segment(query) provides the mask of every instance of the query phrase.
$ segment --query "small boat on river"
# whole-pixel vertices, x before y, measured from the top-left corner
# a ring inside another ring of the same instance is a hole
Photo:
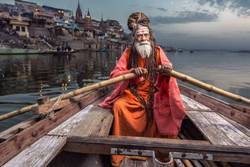
[[[124,159],[121,166],[135,167],[136,166],[161,166],[174,165],[180,167],[192,167],[249,166],[250,162],[250,109],[244,106],[231,104],[207,95],[182,85],[180,87],[182,98],[186,107],[187,115],[183,122],[178,139],[135,137],[124,136],[120,137],[111,136],[110,133],[113,121],[113,116],[111,110],[98,107],[98,103],[111,92],[112,86],[102,82],[91,85],[69,93],[64,96],[53,99],[44,98],[39,100],[38,103],[29,108],[17,110],[21,113],[25,110],[33,110],[36,114],[33,118],[18,124],[0,133],[0,166],[8,167],[19,166],[30,166],[35,167],[52,166],[99,167],[111,166],[110,161],[110,155],[116,154],[140,157],[148,157],[142,160],[127,158]],[[171,164],[165,163],[161,164],[155,157],[158,152],[170,157]]]

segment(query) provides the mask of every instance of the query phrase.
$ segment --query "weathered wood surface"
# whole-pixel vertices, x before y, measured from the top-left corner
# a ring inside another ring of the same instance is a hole
[[[239,110],[220,100],[209,96],[186,87],[182,86],[180,86],[181,92],[183,95],[187,96],[204,105],[210,108],[214,111],[219,113],[229,118],[230,119],[235,121],[242,125],[243,125],[248,128],[250,128],[250,112],[247,112],[246,109],[242,108],[242,110]]]
[[[112,124],[113,120],[113,116],[109,109],[104,109],[97,106],[98,102],[100,101],[95,102],[89,112],[82,113],[82,114],[76,117],[81,117],[81,121],[77,118],[73,120],[69,120],[62,125],[62,127],[59,127],[55,129],[48,134],[53,135],[64,135],[65,131],[69,131],[68,130],[70,126],[66,126],[67,122],[73,122],[73,124],[77,124],[78,125],[74,127],[76,128],[70,128],[72,129],[68,136],[76,136],[80,137],[87,136],[106,136],[109,134]],[[99,155],[77,154],[76,153],[64,151],[60,154],[53,160],[49,166],[58,167],[56,166],[61,167],[62,165],[61,163],[63,160],[64,164],[63,166],[67,167],[72,165],[72,160],[74,160],[76,164],[73,166],[78,167],[83,167],[87,166],[96,167],[102,167],[103,165],[103,159],[104,158]],[[106,159],[106,163],[110,163],[109,157],[107,162],[107,160]]]
[[[193,111],[212,111],[211,109],[204,105],[184,95],[181,95],[183,101],[185,106],[186,111],[192,110]]]
[[[92,103],[91,105],[89,105],[85,108],[64,122],[48,133],[48,135],[63,136],[68,136],[74,128],[78,127],[80,122],[83,120],[85,120],[85,115],[90,112],[90,111],[93,107]]]
[[[71,133],[70,136],[78,136],[82,137],[87,136],[108,136],[109,134],[109,132],[113,122],[113,116],[110,110],[101,108],[97,106],[94,106],[92,110],[92,112],[87,113],[84,118],[80,123],[77,129],[76,127]]]
[[[216,128],[221,130],[221,133],[227,134],[226,135],[235,145],[242,146],[250,146],[250,137],[249,137],[242,132],[230,123],[224,119],[218,114],[214,112],[205,112],[207,113],[202,113],[211,123],[210,127],[211,126],[215,126]]]
[[[188,116],[200,130],[203,134],[211,143],[215,144],[228,145],[249,146],[250,146],[250,137],[248,136],[236,127],[226,120],[221,116],[218,114],[214,112],[204,112],[192,111],[188,111]]]
[[[70,100],[68,99],[64,99],[66,100],[50,101],[49,100],[43,104],[39,104],[37,108],[33,110],[35,111],[32,111],[36,114],[45,115],[56,110],[62,109],[64,107],[71,104]]]
[[[13,139],[5,141],[0,144],[0,154],[2,155],[0,158],[0,165],[4,164],[6,162],[12,158],[14,156],[33,143],[38,139],[46,134],[47,132],[55,127],[72,115],[72,114],[77,112],[79,109],[78,110],[78,105],[72,105],[68,107],[63,111],[61,111],[56,115],[57,119],[55,120],[45,119],[40,121],[33,126],[24,130],[18,134]],[[70,110],[72,112],[67,112]]]
[[[211,125],[211,122],[204,117],[201,112],[193,111],[189,111],[188,114],[188,116],[194,123],[202,133],[206,139],[212,143],[215,143],[223,145],[231,145],[233,144],[231,140],[225,135],[227,134],[221,133],[221,131],[215,126],[217,125]]]
[[[221,116],[231,124],[242,132],[249,137],[250,137],[250,129],[249,129],[246,127],[236,122],[235,121],[228,118],[222,115]]]
[[[152,150],[159,151],[166,154],[169,152],[192,153],[196,152],[203,155],[205,158],[209,154],[213,159],[209,159],[214,161],[233,162],[237,162],[250,164],[250,147],[232,146],[226,145],[228,146],[218,145],[204,144],[204,141],[196,141],[198,140],[192,141],[188,140],[168,139],[147,138],[143,137],[101,137],[103,138],[97,137],[69,137],[65,149],[65,150],[74,152],[85,153],[102,154],[106,155],[110,154],[110,148],[122,148],[144,150]],[[183,156],[181,158],[185,159],[187,157]]]
[[[185,95],[183,96],[185,100],[185,103],[189,106],[190,110],[187,111],[188,116],[203,134],[211,143],[216,144],[227,145],[246,146],[250,146],[250,137],[248,136],[250,132],[249,129],[231,120],[225,116],[220,115],[221,112],[222,114],[224,110],[223,106],[226,104],[222,103],[219,105],[222,106],[218,108],[213,107],[212,105],[213,99],[212,100],[204,95],[200,93],[194,94],[195,93],[185,88],[183,88],[186,92],[186,94],[192,95],[196,97],[193,97],[199,100],[197,101],[206,101],[205,105],[206,104],[210,104],[207,106],[212,106],[211,108],[212,110],[205,112],[201,112],[199,111],[192,105],[194,100],[189,98],[185,99]],[[217,102],[213,104],[216,106],[221,101],[215,101]],[[238,111],[238,113],[243,113],[242,111]],[[228,109],[228,105],[226,109]],[[216,109],[216,113],[214,110]]]
[[[3,166],[10,167],[16,165],[24,167],[27,166],[33,167],[34,166],[38,167],[41,166],[47,166],[50,161],[55,157],[66,143],[67,135],[70,135],[69,134],[73,128],[77,126],[77,122],[84,118],[84,114],[85,114],[90,111],[90,110],[93,106],[94,105],[89,105],[58,126],[57,128],[51,131],[40,139],[24,150],[15,157],[8,162]],[[55,132],[59,132],[57,136]],[[32,154],[30,153],[33,152]]]
[[[26,129],[16,135],[15,138],[10,139],[5,141],[0,144],[0,165],[2,165],[12,158],[14,156],[23,150],[28,146],[35,142],[35,141],[43,136],[51,130],[79,111],[80,110],[79,105],[83,108],[83,107],[88,105],[92,103],[102,95],[104,95],[104,92],[95,91],[95,92],[90,93],[82,98],[82,100],[77,103],[73,103],[65,107],[59,112],[58,111],[55,115],[55,119],[51,120],[47,118],[44,119],[33,125],[33,126]]]
[[[19,154],[4,165],[2,166],[5,167],[38,167],[47,166],[54,157],[59,153],[62,148],[66,143],[66,137],[58,136],[44,136],[24,150]]]
[[[70,134],[73,129],[77,127],[82,120],[85,120],[85,115],[90,112],[93,107],[93,105],[89,105],[58,126],[58,127],[51,131],[46,135],[34,143],[29,147],[24,150],[14,158],[7,163],[4,167],[10,167],[14,165],[22,166],[23,167],[30,166],[34,167],[47,166],[52,159],[58,154],[66,143],[67,136]]]
[[[33,117],[35,118],[32,118],[23,122],[17,124],[6,130],[1,132],[0,134],[0,138],[7,140],[8,139],[20,132],[30,126],[37,122],[38,117]]]
[[[7,166],[14,166],[12,165],[25,166],[47,166],[49,163],[57,154],[65,144],[67,137],[72,133],[73,129],[82,129],[81,125],[82,126],[86,126],[88,130],[86,133],[82,133],[85,135],[89,132],[94,135],[108,135],[112,122],[113,116],[109,110],[105,110],[100,108],[95,105],[90,105],[80,111],[54,129],[50,131],[47,135],[43,137],[39,140],[23,151],[14,158],[4,165]],[[81,163],[86,164],[90,163],[89,159],[95,159],[94,156],[89,156],[89,158],[83,158],[86,160]],[[89,131],[93,126],[99,127],[99,131]],[[48,144],[49,142],[49,147],[44,147]],[[96,117],[95,121],[92,120]],[[99,103],[97,101],[95,104]],[[90,120],[89,118],[94,118]],[[33,154],[29,153],[33,152]]]

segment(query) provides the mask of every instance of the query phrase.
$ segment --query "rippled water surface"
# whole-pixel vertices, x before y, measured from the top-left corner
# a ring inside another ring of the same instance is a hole
[[[82,52],[69,56],[35,55],[1,56],[0,57],[0,114],[9,112],[26,105],[36,102],[37,98],[42,95],[56,96],[63,92],[62,85],[66,85],[67,91],[69,91],[106,78],[114,66],[117,58],[121,54],[117,53]],[[196,52],[192,53],[186,52],[180,53],[169,53],[169,58],[173,63],[176,70],[190,75],[196,78],[217,86],[231,92],[250,98],[250,53],[216,52]],[[0,131],[31,116],[33,113],[29,113],[4,121],[0,121]]]

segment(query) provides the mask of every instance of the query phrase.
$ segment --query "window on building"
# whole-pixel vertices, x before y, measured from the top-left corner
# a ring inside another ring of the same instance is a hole
[[[25,27],[21,27],[23,33],[24,31],[25,33]]]
[[[16,26],[16,31],[20,31],[20,26]]]

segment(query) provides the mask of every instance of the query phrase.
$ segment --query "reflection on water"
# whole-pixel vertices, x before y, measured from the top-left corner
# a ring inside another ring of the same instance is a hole
[[[0,68],[1,66],[0,74],[1,78],[0,79],[0,95],[3,95],[17,93],[23,93],[36,92],[42,88],[49,88],[61,86],[62,83],[67,83],[74,87],[81,86],[83,85],[82,80],[85,79],[94,79],[109,74],[110,68],[112,68],[115,62],[115,56],[109,55],[105,53],[87,52],[83,52],[70,56],[41,56],[10,56],[0,57]]]
[[[36,55],[0,56],[0,114],[12,111],[25,105],[36,102],[36,99],[41,95],[46,95],[53,96],[61,94],[63,92],[62,85],[68,91],[106,78],[115,64],[116,58],[120,54],[118,53],[82,52],[69,56],[63,56],[61,57],[49,55]],[[224,89],[250,98],[250,54],[242,53],[216,52],[196,52],[192,53],[186,52],[174,54],[173,53],[169,54],[169,58],[173,62],[175,69],[182,72],[190,75],[196,78]],[[5,121],[0,121],[0,130],[6,128],[15,123],[25,119],[31,116],[31,112]]]
[[[69,91],[83,86],[89,83],[95,82],[108,76],[115,64],[116,58],[120,53],[112,53],[82,52],[73,55],[65,56],[41,55],[0,56],[0,114],[2,114],[13,110],[25,105],[36,102],[37,98],[41,95],[55,96],[61,94],[66,89]],[[10,120],[0,122],[0,130],[30,116],[31,114],[24,115],[10,119]]]

